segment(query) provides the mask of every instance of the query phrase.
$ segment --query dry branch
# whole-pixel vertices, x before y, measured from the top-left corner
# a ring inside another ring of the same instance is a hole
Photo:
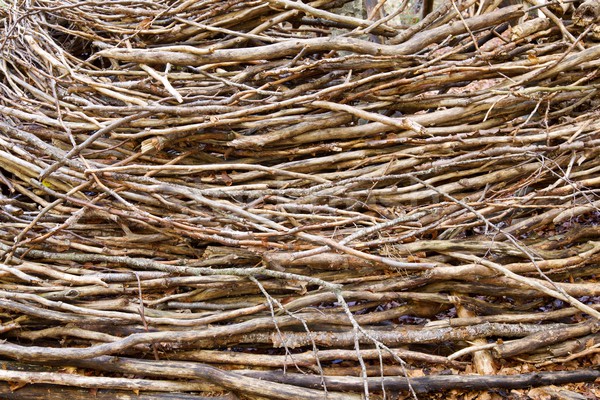
[[[599,309],[600,129],[596,1],[586,1],[578,10],[532,1],[504,8],[478,9],[478,1],[449,2],[412,27],[395,18],[400,8],[370,19],[344,13],[341,1],[140,1],[107,3],[35,0],[20,2],[0,2],[0,325],[2,359],[52,365],[54,369],[6,368],[0,379],[20,388],[25,399],[54,384],[56,393],[82,398],[81,386],[123,399],[125,390],[140,390],[140,398],[174,398],[167,391],[180,391],[181,398],[223,397],[304,398],[366,398],[383,390],[419,393],[460,387],[481,390],[594,381]],[[470,376],[463,371],[495,372],[498,364],[517,366],[527,362],[537,365],[536,375]],[[555,363],[564,363],[571,371],[553,372]],[[433,376],[409,378],[426,367]],[[453,368],[457,375],[441,376],[442,368]],[[59,368],[85,368],[70,374]]]

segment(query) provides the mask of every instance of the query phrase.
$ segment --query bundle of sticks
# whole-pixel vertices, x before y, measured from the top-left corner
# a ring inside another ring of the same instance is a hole
[[[2,325],[0,393],[7,398],[87,398],[126,398],[134,390],[141,399],[258,398],[288,399],[409,397],[455,389],[503,393],[529,387],[577,383],[579,390],[595,391],[590,383],[598,378],[600,287],[597,282],[600,253],[600,144],[598,102],[600,46],[595,42],[596,3],[590,0],[577,9],[524,5],[480,7],[475,0],[445,2],[415,25],[395,18],[409,8],[408,0],[385,6],[387,11],[348,16],[341,0],[144,1],[6,0],[0,3],[1,46],[0,75],[0,312]]]

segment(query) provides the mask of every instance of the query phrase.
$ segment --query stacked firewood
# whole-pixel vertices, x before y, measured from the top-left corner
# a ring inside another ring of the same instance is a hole
[[[562,8],[526,5],[480,7],[477,1],[448,1],[415,25],[399,26],[390,10],[351,17],[341,12],[342,1],[245,0],[147,1],[6,0],[0,3],[0,238],[1,394],[7,398],[87,398],[126,398],[134,390],[141,399],[260,398],[287,399],[409,397],[455,389],[504,393],[520,388],[577,383],[583,392],[598,376],[600,288],[597,281],[600,252],[600,136],[597,1]],[[410,2],[404,1],[394,9],[400,15]]]

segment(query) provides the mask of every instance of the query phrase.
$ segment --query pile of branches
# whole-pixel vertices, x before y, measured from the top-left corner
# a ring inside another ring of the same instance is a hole
[[[0,3],[0,222],[1,391],[5,398],[77,398],[127,398],[133,389],[142,398],[213,398],[346,399],[395,395],[417,397],[422,393],[457,388],[509,393],[511,389],[596,380],[599,345],[600,168],[599,60],[595,0],[578,7],[479,6],[475,0],[449,1],[415,25],[403,26],[392,18],[404,12],[409,1],[399,2],[391,14],[375,7],[365,16],[343,14],[343,1],[243,0],[82,1],[6,0]]]

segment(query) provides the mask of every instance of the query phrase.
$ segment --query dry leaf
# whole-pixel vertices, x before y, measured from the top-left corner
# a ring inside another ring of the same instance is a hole
[[[23,382],[14,382],[8,381],[9,389],[13,392],[27,385],[27,383]]]
[[[146,18],[140,22],[138,26],[138,29],[141,30],[145,30],[149,28],[152,24],[153,20],[152,18]]]

